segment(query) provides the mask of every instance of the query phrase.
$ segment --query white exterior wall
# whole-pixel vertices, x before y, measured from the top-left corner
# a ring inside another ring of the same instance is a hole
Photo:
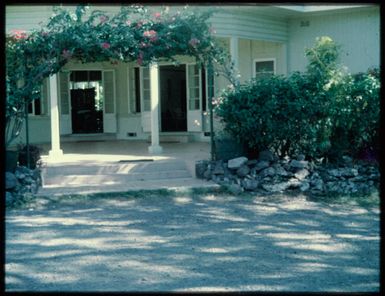
[[[236,36],[240,38],[251,39],[255,39],[269,41],[276,41],[283,42],[287,41],[288,36],[286,19],[281,18],[271,17],[256,13],[255,12],[256,7],[254,5],[251,12],[239,11],[237,6],[221,6],[220,8],[222,11],[213,15],[210,19],[211,24],[215,30],[218,37],[223,37]]]
[[[330,15],[325,14],[314,16],[305,14],[303,18],[297,18],[289,20],[288,62],[288,71],[304,71],[307,64],[307,60],[304,53],[305,48],[314,46],[316,37],[325,36],[331,37],[334,41],[342,46],[341,63],[348,67],[349,71],[353,73],[365,71],[370,67],[379,66],[380,62],[380,38],[379,33],[380,25],[379,8],[363,8],[348,12],[341,12]],[[303,27],[300,26],[300,21],[309,21],[309,27]]]
[[[276,74],[281,74],[285,75],[287,70],[287,63],[285,51],[286,51],[286,47],[284,43],[244,39],[240,39],[239,44],[239,55],[240,63],[239,61],[241,76],[241,82],[244,82],[252,78],[253,78],[254,62],[255,60],[270,59],[274,59],[276,67]]]

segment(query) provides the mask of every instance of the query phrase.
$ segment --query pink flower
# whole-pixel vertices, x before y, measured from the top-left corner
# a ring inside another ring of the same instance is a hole
[[[26,31],[22,30],[12,30],[11,33],[15,39],[26,39],[28,37]]]
[[[150,45],[144,42],[141,42],[140,45],[141,48],[145,48],[149,46]]]
[[[157,32],[153,30],[148,30],[150,31],[145,31],[143,34],[144,38],[145,37],[153,38],[157,36]]]
[[[129,27],[131,25],[131,21],[129,20],[127,20],[126,23]]]
[[[189,43],[192,47],[196,47],[200,42],[197,38],[192,38],[189,42]]]
[[[136,27],[137,28],[141,28],[142,26],[142,22],[140,21],[138,21]]]
[[[104,15],[102,15],[101,17],[100,15],[99,21],[100,19],[100,24],[101,24],[105,23],[108,19],[108,17]]]
[[[154,12],[154,16],[157,20],[158,19],[161,17],[161,13],[160,12],[156,12],[155,14]]]
[[[62,51],[62,54],[63,58],[67,59],[71,58],[72,54],[69,50],[65,49]]]
[[[101,45],[101,47],[105,49],[109,49],[111,46],[109,43],[105,42],[104,41]]]
[[[210,26],[209,31],[211,34],[216,34],[216,32],[214,28],[212,26],[211,28]]]

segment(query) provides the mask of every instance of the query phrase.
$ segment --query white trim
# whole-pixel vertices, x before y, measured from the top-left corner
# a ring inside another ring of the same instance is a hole
[[[127,64],[127,97],[127,104],[128,104],[127,108],[128,114],[132,114],[137,113],[133,111],[135,110],[131,110],[130,102],[131,97],[130,96],[131,89],[130,88],[130,79],[131,77],[130,72],[133,67],[129,64]],[[135,104],[136,106],[136,101]],[[135,76],[135,72],[134,75]],[[135,77],[133,78],[135,79]],[[134,82],[135,84],[135,81]]]
[[[257,58],[259,59],[254,59],[252,64],[252,68],[253,78],[257,77],[256,76],[256,71],[255,66],[256,62],[267,62],[272,61],[273,63],[273,68],[274,66],[273,72],[274,76],[277,72],[276,71],[277,66],[276,63],[276,58]]]
[[[102,72],[103,97],[103,133],[118,133],[118,127],[117,118],[116,114],[117,114],[116,93],[116,73],[115,69],[108,69],[100,71]],[[105,73],[107,72],[111,72],[112,74],[113,86],[113,112],[111,113],[106,113],[106,98],[105,77]],[[114,121],[113,125],[106,129],[106,124],[109,119],[107,119],[107,117],[111,117],[115,120]]]
[[[115,80],[116,75],[115,70],[111,69],[112,70],[108,69],[109,70],[102,70],[102,78],[103,92],[103,96],[106,96],[105,95],[105,87],[104,82],[105,84],[104,78],[105,72],[112,72],[113,86],[113,112],[111,113],[106,113],[105,106],[106,102],[105,97],[103,99],[103,111],[104,115],[107,114],[115,114],[117,113],[116,106],[116,84]]]
[[[199,68],[199,80],[198,84],[199,90],[199,108],[197,109],[190,110],[190,95],[189,91],[190,91],[189,79],[188,66],[197,65],[197,63],[185,63],[186,75],[186,87],[187,105],[187,112],[190,111],[202,111],[202,68]]]
[[[71,112],[72,104],[71,106],[70,81],[70,77],[71,71],[67,70],[62,70],[57,73],[57,85],[58,95],[59,101],[58,99],[59,113],[60,115],[67,115],[71,116]],[[67,88],[68,94],[68,105],[69,111],[68,109],[68,114],[63,114],[62,111],[61,105],[62,101],[61,91],[60,78],[61,74],[65,74],[64,73],[68,74],[67,78],[67,82],[68,90]],[[71,121],[72,123],[72,118]],[[72,124],[71,125],[72,127]]]
[[[160,100],[159,83],[159,65],[156,63],[151,63],[149,66],[150,89],[151,109],[151,146],[147,147],[150,154],[162,154],[162,148],[159,144],[159,126],[160,128],[159,121]]]

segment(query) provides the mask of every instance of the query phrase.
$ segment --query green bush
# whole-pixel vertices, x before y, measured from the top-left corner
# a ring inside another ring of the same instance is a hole
[[[39,162],[41,159],[41,155],[42,149],[34,145],[29,145],[28,152],[29,150],[29,162],[30,160],[29,167],[30,169],[34,169],[38,166]],[[22,145],[20,146],[19,147],[19,155],[18,162],[19,160],[19,165],[24,166],[28,166],[28,158],[27,147],[26,145]]]
[[[339,158],[341,154],[346,153],[357,157],[365,151],[378,151],[379,147],[379,129],[380,107],[380,87],[379,72],[377,68],[366,72],[346,76],[341,95],[335,98],[335,110],[333,128],[331,139],[332,147],[329,153],[329,158]]]
[[[331,131],[325,130],[328,125],[328,115],[324,111],[323,104],[313,94],[315,90],[310,78],[305,74],[295,72],[290,77],[279,76],[265,77],[253,80],[235,89],[224,93],[219,104],[216,109],[224,124],[225,130],[238,140],[252,149],[260,150],[271,149],[281,156],[295,154],[300,152],[312,156],[323,152],[329,148],[328,137]]]
[[[348,75],[338,63],[339,47],[328,37],[320,37],[313,48],[306,50],[306,55],[310,61],[305,73],[295,72],[287,77],[276,75],[254,79],[238,87],[225,91],[218,102],[216,112],[224,124],[225,131],[242,143],[252,149],[258,150],[271,149],[281,156],[303,153],[312,158],[326,157],[333,160],[344,154],[355,156],[363,149],[378,149],[379,99],[379,74],[377,70],[373,70],[355,75]]]

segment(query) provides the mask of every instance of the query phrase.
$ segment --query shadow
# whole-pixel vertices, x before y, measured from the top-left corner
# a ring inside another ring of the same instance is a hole
[[[307,291],[362,292],[379,291],[379,212],[357,207],[336,207],[295,199],[278,202],[263,201],[260,196],[246,197],[236,197],[224,194],[176,194],[168,196],[150,193],[146,196],[82,199],[50,203],[40,208],[8,211],[6,217],[6,247],[5,282],[7,291],[216,291]]]

